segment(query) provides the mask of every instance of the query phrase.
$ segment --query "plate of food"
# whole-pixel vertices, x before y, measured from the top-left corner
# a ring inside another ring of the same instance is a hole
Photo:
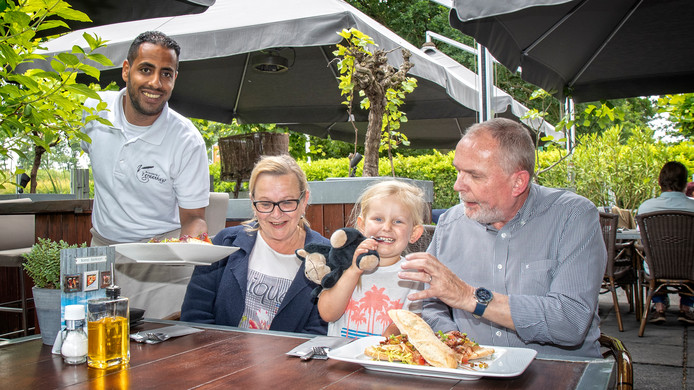
[[[342,347],[332,350],[328,354],[328,358],[359,364],[370,370],[414,375],[463,380],[475,380],[485,377],[513,377],[522,374],[538,354],[535,350],[524,348],[482,346],[475,343],[463,333],[435,334],[428,325],[416,314],[403,310],[392,310],[388,313],[403,334],[389,337],[375,336],[362,338]]]
[[[209,265],[228,256],[239,248],[237,247],[214,245],[199,240],[186,242],[182,241],[170,241],[164,242],[132,243],[117,244],[113,245],[116,251],[128,259],[118,260],[123,263],[153,263],[165,265],[183,265],[187,264],[198,265]]]

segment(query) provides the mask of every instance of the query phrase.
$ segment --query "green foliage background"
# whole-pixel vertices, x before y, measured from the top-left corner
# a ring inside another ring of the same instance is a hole
[[[628,209],[636,209],[645,200],[660,194],[657,178],[662,165],[668,161],[680,161],[687,167],[690,175],[694,174],[694,143],[686,141],[673,146],[654,141],[650,130],[635,129],[627,140],[623,141],[622,127],[613,127],[600,134],[594,133],[581,136],[572,156],[538,177],[536,182],[549,187],[568,188],[589,199],[597,206],[617,206]],[[406,156],[398,155],[394,157],[395,176],[423,180],[432,180],[434,187],[434,199],[433,208],[448,208],[458,203],[458,195],[453,189],[456,173],[452,165],[454,152],[443,153],[434,150],[432,154],[416,156]],[[349,163],[347,157],[316,160],[309,163],[304,160],[298,161],[310,181],[319,181],[331,177],[348,177]],[[539,152],[539,167],[544,168],[557,161],[566,152],[556,147]],[[209,171],[215,172],[215,191],[228,191],[232,183],[219,181],[219,164],[212,164]],[[385,157],[379,165],[379,176],[390,176],[390,165]],[[361,176],[361,164],[357,168],[356,176]]]
[[[630,138],[625,141],[621,127],[614,127],[607,130],[601,135],[594,133],[579,137],[578,145],[570,159],[564,161],[538,177],[537,182],[548,187],[569,188],[591,200],[597,206],[617,205],[622,208],[635,209],[646,199],[660,195],[657,177],[664,162],[673,160],[682,162],[688,169],[690,176],[694,173],[694,142],[688,141],[673,145],[656,142],[651,138],[650,130],[635,130]],[[394,162],[396,176],[432,181],[434,185],[434,208],[447,208],[458,203],[458,195],[452,190],[456,175],[452,162],[455,153],[434,151],[430,154],[414,156],[395,155]],[[298,158],[299,164],[306,173],[309,181],[319,181],[331,177],[348,177],[348,157],[314,160],[309,163],[306,159]],[[60,171],[47,169],[39,181],[46,190],[41,193],[69,193],[69,175]],[[539,167],[544,168],[558,160],[566,152],[556,147],[539,152]],[[220,192],[232,192],[234,183],[220,181],[220,164],[210,164],[210,172],[214,178],[214,190]],[[381,176],[390,176],[390,165],[386,157],[382,157],[379,166]],[[361,163],[355,175],[361,176]],[[569,171],[574,179],[572,183],[569,178]],[[56,185],[58,181],[63,185]]]
[[[694,142],[685,142],[671,146],[654,141],[650,130],[634,129],[628,140],[624,141],[621,127],[613,127],[600,134],[587,134],[579,138],[579,143],[570,159],[564,161],[539,177],[538,183],[551,187],[572,188],[577,193],[589,199],[597,206],[607,206],[616,205],[621,208],[636,209],[645,200],[660,194],[657,178],[662,165],[668,161],[679,161],[686,166],[691,176],[694,172]],[[540,166],[545,167],[558,159],[560,150],[554,148],[540,153]],[[569,179],[570,174],[574,179],[572,184]]]
[[[394,156],[393,161],[395,176],[423,180],[432,180],[434,188],[434,197],[433,208],[446,208],[458,203],[458,195],[454,192],[452,187],[456,177],[456,173],[452,165],[453,152],[443,154],[435,150],[433,154],[418,156]],[[317,181],[324,180],[329,177],[348,177],[349,161],[346,157],[341,159],[329,159],[314,161],[310,163],[299,162],[309,181]],[[391,176],[390,164],[387,158],[381,158],[379,165],[379,176]],[[359,164],[355,176],[361,176],[361,168],[363,164]]]

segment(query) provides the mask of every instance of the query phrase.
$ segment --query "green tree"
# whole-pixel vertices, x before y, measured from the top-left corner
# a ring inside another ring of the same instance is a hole
[[[589,199],[597,206],[607,206],[616,205],[621,208],[634,209],[646,200],[659,194],[657,179],[660,169],[665,162],[674,160],[679,161],[689,167],[694,161],[690,159],[694,152],[694,148],[686,144],[670,147],[654,140],[652,130],[645,128],[635,128],[631,137],[625,141],[622,135],[622,126],[614,126],[601,133],[592,133],[579,136],[579,141],[570,160],[563,161],[556,168],[539,178],[539,184],[551,187],[571,187],[579,194]],[[539,165],[544,166],[552,163],[560,151],[553,148],[541,153]],[[570,170],[573,174],[574,180],[571,184],[567,178]]]
[[[387,52],[377,48],[373,53],[368,50],[367,45],[377,46],[369,36],[352,28],[339,33],[345,40],[347,45],[339,44],[333,54],[338,58],[337,67],[340,73],[339,86],[342,95],[346,95],[347,110],[350,116],[356,92],[363,97],[360,106],[368,110],[368,125],[365,138],[363,176],[378,176],[378,153],[383,144],[388,151],[392,167],[392,156],[389,152],[400,144],[409,144],[406,137],[397,131],[401,122],[407,122],[405,114],[398,109],[404,103],[405,95],[413,91],[416,86],[416,79],[405,75],[413,65],[409,60],[411,54],[407,49],[402,49],[403,63],[396,69],[388,63]]]
[[[69,28],[63,20],[89,21],[87,15],[71,8],[69,4],[61,0],[9,0],[0,2],[0,99],[0,154],[4,160],[13,152],[26,159],[24,152],[28,146],[32,148],[33,154],[31,174],[31,193],[36,191],[36,175],[43,155],[61,142],[77,139],[89,141],[88,137],[79,131],[87,121],[96,120],[109,124],[95,114],[95,110],[105,109],[105,105],[99,104],[96,109],[85,109],[82,104],[87,97],[99,99],[95,91],[86,85],[76,82],[76,73],[81,72],[98,79],[100,73],[96,68],[83,62],[84,58],[105,65],[111,65],[111,60],[100,54],[92,52],[105,44],[99,37],[83,34],[90,50],[86,51],[75,45],[70,53],[62,53],[51,59],[39,53],[44,38],[36,37],[38,32],[57,27]],[[52,70],[29,69],[22,74],[15,72],[18,64],[49,59]],[[0,187],[10,181],[6,172],[0,172]],[[18,170],[10,175],[23,172]]]
[[[686,93],[688,94],[667,95],[663,96],[658,99],[658,112],[669,114],[669,120],[674,123],[675,132],[674,135],[680,135],[687,139],[691,139],[694,135],[694,93]]]

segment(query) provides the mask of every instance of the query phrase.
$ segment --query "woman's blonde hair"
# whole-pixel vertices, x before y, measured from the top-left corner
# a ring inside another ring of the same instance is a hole
[[[276,176],[289,175],[293,175],[298,179],[300,195],[304,200],[305,195],[309,192],[308,182],[305,174],[296,161],[290,155],[278,155],[276,156],[262,156],[253,168],[249,181],[249,194],[252,199],[255,195],[255,188],[258,178],[262,174],[267,174]],[[252,219],[243,222],[246,231],[251,231],[258,230],[257,217],[254,215]],[[305,229],[309,228],[309,223],[303,214],[299,222],[299,226]]]
[[[363,218],[370,210],[374,201],[393,196],[405,207],[412,217],[413,226],[423,225],[424,221],[424,212],[425,208],[424,195],[424,191],[415,185],[399,180],[385,180],[372,185],[366,188],[359,198],[352,212],[351,219],[352,226],[356,226],[357,217],[361,216]]]

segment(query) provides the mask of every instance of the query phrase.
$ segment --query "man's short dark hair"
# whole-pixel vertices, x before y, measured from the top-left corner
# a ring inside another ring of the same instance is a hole
[[[175,51],[176,55],[176,62],[178,68],[178,59],[180,55],[180,47],[177,42],[163,33],[158,31],[146,31],[137,36],[132,43],[128,51],[127,60],[131,65],[133,63],[138,54],[139,48],[143,43],[149,43],[161,46]]]
[[[681,163],[674,161],[670,161],[663,166],[660,172],[658,182],[663,192],[668,191],[674,191],[683,192],[687,184],[688,175],[686,167]]]

